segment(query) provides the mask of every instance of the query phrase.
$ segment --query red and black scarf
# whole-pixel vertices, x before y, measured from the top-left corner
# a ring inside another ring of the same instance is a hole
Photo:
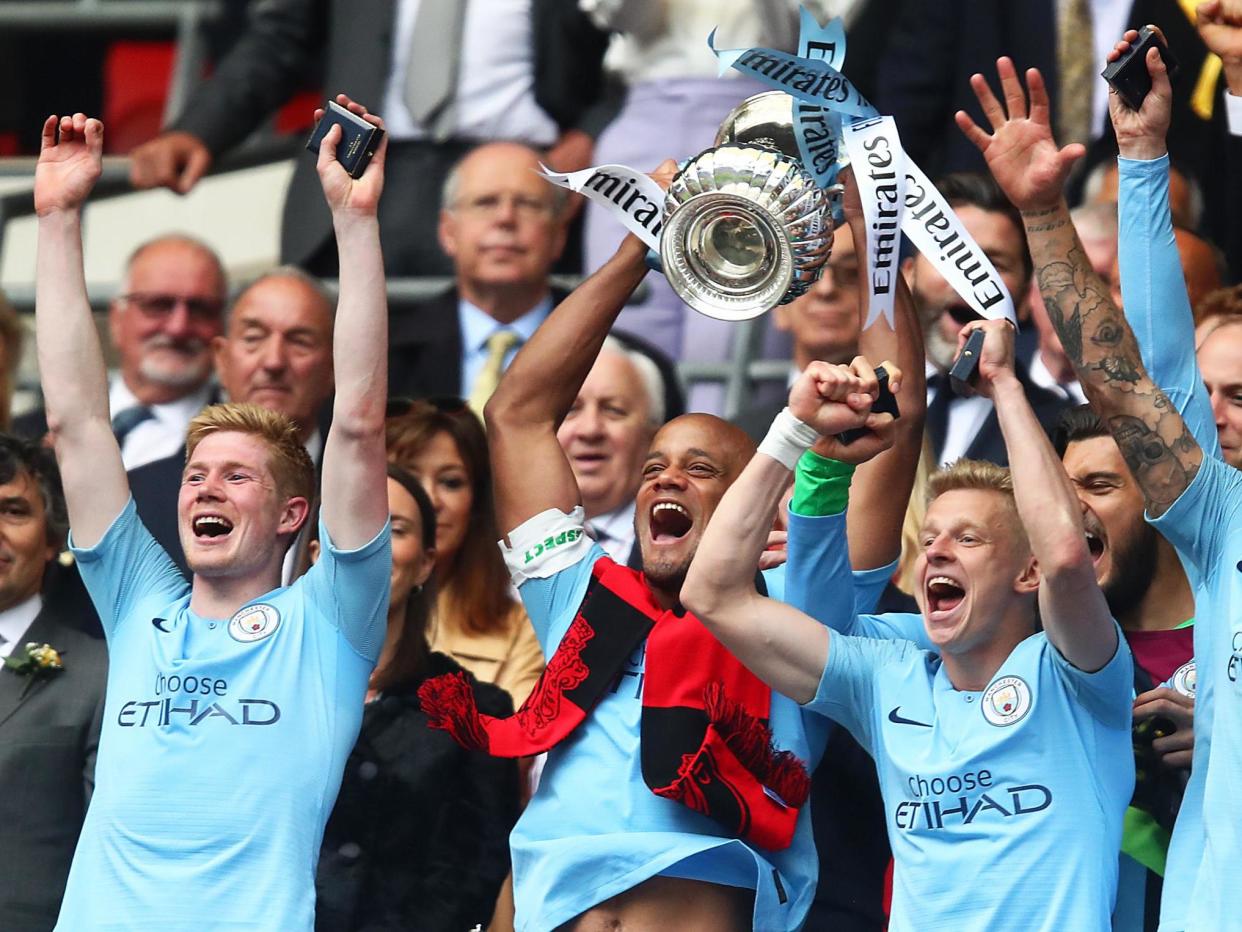
[[[640,573],[601,556],[594,565],[590,582],[577,614],[526,702],[513,716],[501,719],[479,714],[467,676],[453,673],[426,681],[418,695],[432,726],[448,731],[460,744],[506,758],[544,753],[568,736],[587,716],[620,675],[627,657],[647,638],[640,738],[642,774],[651,791],[713,818],[736,836],[768,850],[784,849],[791,843],[798,811],[809,793],[810,781],[804,765],[792,752],[775,750],[768,724],[771,690],[734,658],[694,616],[660,608]]]

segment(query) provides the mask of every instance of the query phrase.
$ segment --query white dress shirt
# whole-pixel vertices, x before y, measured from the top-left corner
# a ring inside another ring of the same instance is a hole
[[[0,658],[8,658],[18,645],[24,643],[26,633],[41,610],[43,605],[41,595],[36,593],[24,601],[0,613],[0,638],[4,638],[4,643],[0,645]]]
[[[531,12],[531,0],[463,0],[466,5],[457,81],[454,138],[464,140],[515,140],[539,147],[554,144],[560,132],[554,120],[536,103]],[[405,102],[406,75],[420,0],[398,0],[393,34],[391,67],[385,87],[383,111],[387,131],[394,140],[424,139],[427,131],[411,117]]]
[[[121,452],[125,469],[130,470],[142,465],[174,455],[185,445],[187,425],[208,404],[213,387],[209,381],[199,388],[177,400],[165,404],[149,405],[153,417],[135,426],[125,437]],[[123,411],[141,404],[125,383],[123,378],[118,374],[112,378],[109,391],[110,414],[114,417]]]
[[[980,395],[975,395],[967,398],[959,397],[952,398],[948,407],[944,441],[936,467],[946,465],[964,456],[993,410],[992,400]],[[936,397],[938,390],[929,384],[928,395],[929,408]],[[928,380],[938,374],[938,370],[928,362],[926,369]]]
[[[635,533],[634,522],[636,510],[635,502],[631,500],[616,509],[588,520],[587,525],[591,535],[614,561],[622,565],[627,565],[635,543]]]
[[[517,334],[518,342],[506,355],[502,366],[506,369],[519,348],[528,340],[551,311],[552,300],[550,295],[532,309],[509,324],[501,324],[485,312],[464,299],[459,299],[459,326],[463,350],[460,393],[462,398],[469,398],[475,382],[489,356],[488,341],[494,332],[507,329]]]
[[[1043,361],[1041,354],[1037,351],[1034,355],[1028,368],[1028,374],[1032,383],[1055,393],[1076,404],[1087,404],[1085,395],[1080,384],[1076,379],[1066,383],[1059,383],[1052,374]]]
[[[1107,54],[1122,37],[1134,0],[1090,0],[1093,44],[1096,62],[1093,73],[1097,75],[1105,68]],[[1100,77],[1092,82],[1091,132],[1093,139],[1105,133],[1108,116],[1109,84]]]

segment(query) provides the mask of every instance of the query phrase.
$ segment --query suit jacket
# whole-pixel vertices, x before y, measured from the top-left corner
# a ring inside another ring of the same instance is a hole
[[[1033,383],[1025,367],[1019,362],[1015,368],[1016,374],[1024,389],[1026,397],[1045,432],[1051,437],[1062,412],[1075,404],[1060,395]],[[963,455],[970,459],[990,461],[1002,466],[1009,466],[1008,454],[995,409],[992,407],[986,419]],[[932,404],[929,409],[926,431],[933,457],[933,465],[938,465],[944,440],[943,425],[936,427]]]
[[[968,81],[975,72],[985,74],[995,89],[995,59],[1004,54],[1012,58],[1020,73],[1029,67],[1038,67],[1048,86],[1055,119],[1060,91],[1057,72],[1055,4],[1049,0],[938,0],[934,2],[906,0],[879,69],[878,108],[895,117],[906,151],[933,178],[946,172],[962,170],[987,171],[981,155],[952,122],[952,113],[962,108],[981,126],[988,126]],[[1127,29],[1153,23],[1162,26],[1182,67],[1173,83],[1174,103],[1169,145],[1174,157],[1197,166],[1203,162],[1207,125],[1190,111],[1189,102],[1207,50],[1175,0],[1135,0],[1129,14]],[[1103,138],[1092,144],[1087,161],[1091,164],[1116,153],[1110,123]]]
[[[171,129],[187,131],[200,138],[216,156],[240,143],[311,77],[318,77],[329,92],[343,91],[374,108],[381,107],[391,59],[397,0],[267,0],[253,5],[248,29],[212,75],[191,97]],[[602,60],[608,39],[578,10],[576,0],[532,0],[530,16],[534,59],[534,92],[537,103],[563,129],[576,126],[603,91]],[[331,237],[330,215],[321,193],[313,158],[299,156],[287,196],[281,255],[288,261],[305,262]],[[385,199],[391,203],[405,202],[405,191],[385,189]]]
[[[389,329],[389,398],[421,398],[460,395],[463,352],[461,336],[458,290],[453,288],[390,316]],[[611,334],[628,348],[650,358],[659,370],[663,384],[666,421],[685,412],[685,399],[674,362],[668,355],[641,337],[615,329]],[[552,288],[552,300],[554,307],[567,297],[567,292]]]
[[[48,643],[63,654],[64,671],[28,684],[25,677],[0,669],[0,915],[5,932],[46,932],[55,925],[71,861],[93,787],[95,758],[103,712],[107,666],[105,642],[83,633],[81,620],[66,617],[56,599],[48,599],[22,641]]]

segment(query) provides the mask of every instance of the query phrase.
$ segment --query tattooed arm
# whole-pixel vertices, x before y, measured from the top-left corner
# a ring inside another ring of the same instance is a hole
[[[1064,182],[1073,164],[1085,151],[1077,144],[1058,149],[1051,135],[1047,94],[1037,69],[1026,72],[1030,95],[1029,117],[1026,95],[1010,60],[1002,57],[997,63],[1005,105],[1000,104],[981,74],[972,76],[972,86],[994,131],[989,135],[961,111],[956,122],[983,153],[991,171],[1010,200],[1022,211],[1040,290],[1051,320],[1091,404],[1108,425],[1146,499],[1148,513],[1155,518],[1162,514],[1190,484],[1202,461],[1202,452],[1174,406],[1147,374],[1131,327],[1109,297],[1108,289],[1091,268],[1073,227],[1063,195]]]

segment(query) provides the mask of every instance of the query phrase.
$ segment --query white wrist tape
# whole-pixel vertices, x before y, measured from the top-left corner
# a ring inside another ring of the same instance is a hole
[[[799,419],[786,407],[776,416],[763,441],[758,447],[758,451],[778,461],[792,472],[802,454],[820,438],[816,430]]]

